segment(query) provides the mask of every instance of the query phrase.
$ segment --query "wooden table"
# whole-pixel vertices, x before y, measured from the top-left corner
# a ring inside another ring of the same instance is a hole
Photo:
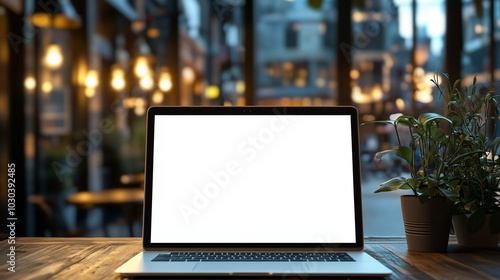
[[[16,238],[16,273],[7,271],[8,265],[5,261],[8,245],[6,240],[1,242],[2,261],[0,265],[0,279],[120,279],[120,277],[114,274],[114,270],[124,263],[135,254],[141,251],[142,245],[140,238]],[[500,279],[500,247],[492,250],[474,250],[468,251],[458,247],[454,238],[452,236],[448,249],[448,253],[424,253],[408,252],[404,238],[365,238],[365,250],[392,270],[394,274],[389,279]]]
[[[72,194],[66,198],[66,203],[74,205],[81,209],[88,210],[93,208],[122,207],[125,218],[129,231],[130,236],[133,236],[133,224],[135,220],[142,217],[142,210],[138,213],[136,205],[142,205],[144,198],[144,189],[140,188],[119,188],[115,189],[109,189],[97,192],[91,192],[85,191]],[[107,237],[108,236],[105,224],[103,227]]]

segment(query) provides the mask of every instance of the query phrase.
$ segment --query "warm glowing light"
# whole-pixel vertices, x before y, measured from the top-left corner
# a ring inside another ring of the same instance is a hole
[[[283,69],[288,70],[292,70],[293,68],[293,64],[290,62],[287,62],[283,63]]]
[[[95,94],[95,89],[93,88],[86,88],[85,90],[85,94],[87,98],[92,98]]]
[[[142,116],[145,114],[146,110],[145,108],[146,102],[144,98],[136,98],[135,101],[135,106],[134,113],[138,116]]]
[[[134,70],[136,76],[141,78],[149,74],[149,69],[148,62],[146,57],[139,57],[137,60]]]
[[[383,92],[381,87],[378,83],[374,85],[371,92],[371,97],[373,101],[378,101],[382,99],[383,97]]]
[[[127,108],[131,108],[135,107],[135,99],[134,97],[131,97],[123,99],[123,106]]]
[[[219,97],[220,91],[218,87],[216,86],[207,86],[205,90],[205,97],[210,99],[214,99]]]
[[[416,69],[415,67],[414,75],[417,77],[423,77],[425,74],[425,72],[423,68],[421,67],[417,67]]]
[[[365,18],[365,17],[362,12],[355,10],[354,11],[352,15],[352,18],[354,22],[358,23],[363,21]]]
[[[85,85],[89,88],[96,88],[99,82],[98,78],[98,74],[96,70],[90,70],[87,72],[87,76],[85,80]]]
[[[49,82],[44,82],[42,85],[42,91],[46,94],[52,91],[53,88],[51,83]]]
[[[61,48],[60,46],[56,44],[52,44],[47,47],[47,50],[45,58],[45,63],[49,68],[56,69],[60,67],[62,65],[63,59]]]
[[[395,103],[397,108],[398,108],[399,111],[404,111],[405,109],[405,101],[404,103],[403,99],[399,98],[397,99],[396,99]]]
[[[350,75],[351,79],[356,80],[359,78],[360,74],[358,70],[356,69],[351,69],[350,71]]]
[[[159,89],[165,92],[168,92],[172,87],[172,82],[171,75],[168,73],[164,73],[160,74],[158,85]]]
[[[154,84],[154,83],[153,79],[149,76],[145,76],[141,78],[139,82],[140,87],[144,90],[151,90],[153,88]]]
[[[325,79],[321,77],[319,77],[318,79],[317,77],[316,83],[317,87],[324,87],[326,83]]]
[[[147,36],[150,38],[158,38],[160,35],[160,30],[157,28],[151,28],[147,30]]]
[[[306,79],[302,78],[299,78],[295,79],[295,86],[300,87],[305,87],[306,83]]]
[[[146,25],[147,24],[143,21],[139,20],[132,22],[131,27],[134,32],[138,33],[145,29]]]
[[[153,103],[158,104],[162,103],[164,99],[164,93],[158,90],[153,94],[152,99]]]
[[[126,84],[124,77],[125,77],[125,74],[122,68],[117,67],[113,69],[112,74],[112,78],[111,85],[116,91],[120,91],[124,89]]]
[[[124,79],[119,77],[116,77],[112,79],[111,84],[113,88],[117,91],[120,91],[124,89],[125,85],[125,81]]]
[[[144,107],[138,107],[136,106],[134,110],[134,113],[138,116],[142,116],[144,115],[146,111]]]
[[[200,96],[203,92],[204,86],[205,88],[205,83],[201,81],[199,81],[194,84],[193,91],[196,96]]]
[[[194,70],[190,67],[187,66],[182,69],[182,76],[185,83],[190,84],[194,82],[195,78],[195,74]]]
[[[368,95],[364,94],[361,92],[361,88],[358,86],[354,86],[352,89],[351,95],[352,99],[355,103],[362,104],[370,103],[371,99]]]
[[[302,101],[302,106],[310,106],[312,105],[312,101],[311,99],[306,97],[307,98],[303,98]]]
[[[427,104],[432,102],[433,101],[432,90],[431,88],[427,88],[425,89],[416,91],[415,96],[415,100],[419,102]]]
[[[371,114],[368,114],[363,116],[363,120],[364,122],[368,122],[375,121],[376,119],[376,117],[375,116]]]
[[[236,93],[241,95],[242,94],[245,92],[245,82],[240,80],[236,82],[235,89]]]
[[[284,106],[290,106],[292,102],[290,98],[286,97],[282,98],[281,99],[281,105]]]
[[[477,34],[481,34],[483,31],[483,26],[480,24],[476,24],[474,29]]]
[[[32,76],[28,76],[25,78],[24,85],[26,90],[31,91],[35,89],[36,85],[36,81],[34,77]]]
[[[236,106],[244,106],[246,105],[246,101],[244,97],[239,97],[238,99],[237,97]]]

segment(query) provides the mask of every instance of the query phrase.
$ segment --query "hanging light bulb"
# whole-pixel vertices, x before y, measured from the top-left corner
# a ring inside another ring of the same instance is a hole
[[[52,84],[51,83],[47,81],[42,84],[42,90],[44,94],[47,94],[51,92],[53,88]]]
[[[151,90],[153,88],[154,84],[154,82],[151,76],[147,75],[143,77],[142,77],[139,82],[140,87],[144,90]]]
[[[159,80],[158,85],[159,89],[163,91],[164,92],[168,92],[172,87],[172,79],[170,74],[167,69],[163,67],[161,71],[162,71],[159,77]]]
[[[244,93],[245,91],[245,82],[241,80],[239,80],[236,82],[235,89],[236,93],[240,95]]]
[[[153,94],[152,99],[153,103],[158,104],[162,103],[164,99],[164,93],[158,90]]]
[[[125,75],[124,70],[118,67],[114,67],[114,68],[112,71],[112,76],[111,85],[116,91],[120,91],[124,89],[126,84],[124,77]]]
[[[218,87],[213,85],[214,86],[208,86],[205,90],[205,97],[211,99],[215,99],[219,97],[220,93],[219,89]]]
[[[136,98],[135,101],[135,106],[134,113],[138,116],[142,116],[145,114],[146,110],[145,108],[146,102],[144,98]]]
[[[30,75],[26,77],[24,83],[25,89],[29,91],[33,91],[35,89],[36,85],[36,81],[34,77]]]
[[[182,69],[182,75],[183,79],[186,84],[191,84],[193,83],[195,79],[195,75],[194,71],[191,67],[187,66]]]
[[[57,69],[62,65],[63,59],[62,51],[60,46],[56,44],[52,44],[47,47],[47,49],[45,57],[45,63],[49,68],[53,69]]]
[[[139,57],[137,60],[134,71],[135,71],[136,76],[141,78],[145,76],[149,73],[149,69],[148,62],[146,57]]]
[[[85,81],[85,85],[89,88],[96,88],[99,82],[98,79],[98,74],[96,70],[89,70],[87,74],[86,80]]]
[[[98,74],[96,70],[89,70],[87,73],[87,75],[85,81],[86,88],[85,90],[85,94],[88,98],[92,98],[95,94],[95,88],[98,86],[99,82],[98,78]]]

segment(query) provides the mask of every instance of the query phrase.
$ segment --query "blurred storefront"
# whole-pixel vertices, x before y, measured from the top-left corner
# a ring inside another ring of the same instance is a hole
[[[442,110],[443,103],[429,81],[435,71],[451,73],[452,79],[460,77],[469,85],[475,75],[483,90],[497,88],[500,72],[500,2],[492,0],[352,0],[95,0],[81,1],[59,0],[0,0],[0,65],[1,167],[15,162],[17,173],[17,214],[26,218],[19,226],[19,235],[36,236],[52,235],[34,201],[39,196],[50,198],[62,207],[62,217],[70,228],[86,227],[90,233],[105,223],[120,218],[120,208],[105,212],[95,209],[83,211],[65,202],[68,195],[85,191],[95,192],[130,187],[125,179],[144,172],[145,120],[147,108],[154,105],[197,106],[209,105],[226,106],[263,105],[306,106],[351,105],[358,107],[362,121],[388,119],[400,115]],[[394,140],[384,128],[373,126],[362,130],[363,173],[365,181],[373,174],[392,175],[405,169],[392,163],[373,163],[372,154]],[[0,185],[0,199],[5,202],[6,186]],[[0,219],[6,220],[7,206],[2,204]],[[366,193],[371,193],[376,186],[366,181]],[[378,204],[377,199],[367,195],[368,203]],[[0,180],[7,182],[7,175],[2,171]],[[375,229],[367,229],[369,233],[380,233]]]

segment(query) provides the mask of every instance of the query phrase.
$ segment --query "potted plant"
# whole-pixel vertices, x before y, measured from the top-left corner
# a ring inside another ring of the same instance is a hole
[[[399,144],[391,149],[379,152],[374,156],[377,160],[388,154],[394,154],[404,160],[408,166],[411,175],[410,178],[396,177],[382,183],[375,193],[403,189],[412,191],[413,195],[402,195],[401,202],[408,248],[412,251],[431,252],[442,252],[447,250],[453,202],[458,196],[457,181],[448,181],[447,166],[460,160],[461,156],[449,152],[450,145],[448,136],[439,124],[443,122],[451,125],[452,121],[441,115],[434,113],[425,113],[416,118],[405,115],[401,116],[394,120],[369,122],[373,123],[379,123],[393,126]],[[410,138],[409,143],[402,143],[399,129],[400,125],[406,127]]]
[[[463,160],[456,162],[449,166],[449,174],[454,181],[459,180],[458,186],[459,196],[454,206],[453,224],[459,246],[482,248],[498,246],[500,238],[500,205],[499,201],[500,193],[500,163],[499,154],[500,137],[495,137],[497,121],[499,114],[494,94],[490,92],[481,95],[476,92],[476,79],[474,79],[470,95],[467,86],[462,94],[457,87],[459,80],[453,86],[449,83],[442,89],[435,78],[434,83],[443,97],[444,95],[447,105],[446,114],[452,121],[450,143],[455,151],[464,155]]]

